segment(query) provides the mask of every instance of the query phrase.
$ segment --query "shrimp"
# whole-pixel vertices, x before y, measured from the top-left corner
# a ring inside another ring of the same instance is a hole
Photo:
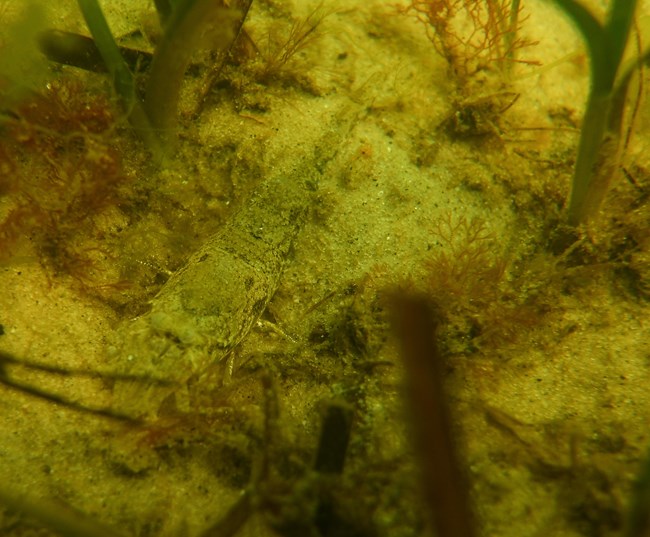
[[[276,291],[288,253],[305,218],[305,214],[324,165],[334,155],[330,128],[315,147],[314,157],[287,174],[282,174],[264,181],[242,209],[212,237],[170,278],[151,302],[151,309],[144,315],[119,327],[108,352],[114,371],[121,375],[148,376],[154,381],[144,386],[136,380],[116,380],[113,395],[115,412],[139,417],[154,417],[163,401],[205,371],[210,365],[226,358],[247,335]]]
[[[153,383],[146,387],[134,380],[117,380],[114,387],[114,407],[116,411],[134,415],[153,414],[169,394],[198,375],[214,362],[222,360],[244,339],[275,293],[291,245],[303,221],[309,198],[309,191],[305,180],[294,181],[288,188],[286,178],[276,178],[262,184],[245,206],[215,235],[210,238],[167,282],[152,301],[150,312],[123,325],[116,331],[113,344],[109,349],[109,355],[114,363],[116,372],[122,374],[145,375],[172,383],[171,387],[163,388]]]

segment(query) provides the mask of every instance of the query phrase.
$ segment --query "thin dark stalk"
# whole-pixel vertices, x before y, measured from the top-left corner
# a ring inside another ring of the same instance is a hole
[[[113,81],[114,88],[132,126],[153,154],[154,159],[158,162],[162,160],[162,148],[158,137],[151,127],[149,119],[141,103],[136,94],[134,78],[117,45],[115,40],[97,0],[78,0],[78,4],[101,56]]]
[[[59,500],[56,503],[38,498],[13,493],[0,486],[0,503],[12,510],[19,512],[37,521],[46,528],[66,537],[124,537],[113,529],[103,525],[81,512]]]
[[[585,222],[596,214],[599,209],[611,179],[619,164],[621,153],[621,138],[619,128],[623,107],[620,102],[616,102],[617,96],[625,98],[627,86],[621,91],[616,91],[617,80],[623,55],[629,36],[637,2],[636,0],[614,0],[609,9],[606,21],[602,23],[586,8],[575,0],[554,0],[578,27],[588,47],[591,67],[590,92],[584,116],[568,209],[568,221],[570,225],[576,226]]]
[[[95,407],[71,400],[58,394],[47,391],[32,385],[14,380],[9,374],[9,367],[21,367],[29,370],[43,372],[54,376],[107,379],[116,380],[132,380],[149,384],[168,385],[169,382],[141,376],[112,374],[80,369],[72,369],[20,359],[8,353],[0,351],[0,383],[7,387],[31,396],[63,406],[75,411],[82,412],[120,421],[128,422],[132,424],[139,424],[140,420],[131,416],[117,412],[109,408]]]
[[[161,137],[169,142],[175,135],[179,100],[182,83],[193,53],[204,43],[207,34],[220,37],[218,47],[227,50],[232,44],[238,33],[245,16],[239,9],[226,7],[222,1],[208,0],[186,0],[177,2],[167,20],[163,37],[155,52],[148,80],[145,99],[145,108],[149,119]],[[210,43],[207,48],[214,48]]]
[[[100,52],[92,38],[71,32],[51,29],[41,32],[38,36],[38,44],[41,51],[50,61],[94,72],[102,73],[108,71]],[[119,51],[130,69],[144,71],[148,69],[153,55],[147,52],[119,46]]]
[[[436,323],[430,306],[425,299],[398,295],[394,301],[394,325],[401,343],[403,358],[407,376],[407,396],[412,418],[415,446],[419,453],[426,501],[433,516],[435,532],[439,537],[471,537],[475,535],[472,513],[469,506],[468,491],[457,452],[453,435],[450,416],[443,390],[444,369],[441,356],[434,339]]]

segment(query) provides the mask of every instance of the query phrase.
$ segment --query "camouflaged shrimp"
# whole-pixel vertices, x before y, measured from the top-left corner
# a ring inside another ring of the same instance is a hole
[[[155,415],[164,399],[198,376],[211,364],[223,359],[244,339],[275,293],[285,261],[293,240],[301,226],[310,198],[310,189],[318,183],[320,165],[331,158],[331,132],[316,146],[315,159],[288,174],[266,180],[237,214],[172,276],[153,300],[148,313],[119,327],[108,353],[116,373],[148,376],[174,385],[165,389],[153,382],[145,386],[140,381],[118,379],[115,384],[113,409],[118,412],[134,416]]]
[[[116,372],[138,375],[148,375],[180,386],[215,362],[225,358],[245,336],[263,311],[276,290],[286,256],[303,217],[305,202],[296,195],[279,200],[277,180],[265,184],[222,230],[210,239],[172,276],[153,300],[148,313],[119,328],[116,334],[116,344],[108,351],[114,358]],[[129,414],[154,413],[174,388],[164,389],[153,384],[145,387],[139,381],[117,380],[114,390],[114,409]],[[274,211],[267,210],[270,203]]]

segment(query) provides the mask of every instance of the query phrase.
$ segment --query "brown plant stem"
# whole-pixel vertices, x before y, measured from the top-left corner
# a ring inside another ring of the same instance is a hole
[[[453,438],[451,420],[442,387],[443,370],[441,356],[434,339],[436,322],[430,305],[423,297],[411,297],[402,295],[394,297],[394,326],[400,340],[407,379],[407,399],[411,414],[415,446],[420,456],[425,498],[432,514],[436,535],[443,537],[471,537],[475,535],[468,497],[468,492]]]

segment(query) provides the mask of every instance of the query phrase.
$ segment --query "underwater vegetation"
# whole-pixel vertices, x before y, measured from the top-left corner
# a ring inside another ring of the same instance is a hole
[[[148,75],[148,82],[142,98],[136,93],[136,83],[132,72],[122,55],[97,1],[93,0],[80,0],[79,5],[97,47],[111,76],[115,90],[132,126],[144,140],[156,159],[162,158],[163,147],[175,136],[179,100],[182,82],[192,56],[199,47],[206,47],[217,53],[226,54],[238,36],[250,5],[250,1],[242,3],[242,8],[238,5],[228,6],[223,2],[215,2],[204,0],[186,0],[175,5],[173,9],[165,2],[155,3],[164,32],[154,52]]]
[[[415,12],[416,16],[426,25],[427,33],[437,52],[447,60],[453,75],[459,82],[461,87],[471,83],[471,78],[481,71],[487,69],[495,69],[503,75],[508,73],[513,62],[531,63],[519,57],[520,50],[537,44],[522,37],[520,31],[525,19],[521,17],[523,6],[519,0],[412,0],[408,10]]]
[[[427,33],[437,52],[446,59],[461,96],[457,101],[457,108],[449,124],[456,135],[499,134],[499,117],[517,100],[517,94],[508,101],[511,68],[515,63],[534,64],[539,62],[526,60],[521,52],[539,43],[521,36],[526,17],[523,13],[524,4],[517,0],[413,0],[408,7],[426,27]],[[633,76],[650,55],[646,49],[636,50],[632,59],[625,61],[624,51],[630,44],[637,1],[612,1],[601,24],[597,15],[575,0],[555,0],[554,2],[575,24],[586,43],[590,64],[589,94],[580,129],[580,138],[565,218],[572,227],[583,224],[597,214],[613,177],[620,170],[622,156],[629,140],[633,118],[626,122],[625,118],[628,101],[628,90]]]
[[[504,252],[500,251],[495,234],[489,231],[485,223],[477,219],[469,220],[464,217],[454,217],[448,214],[438,220],[431,231],[438,244],[436,251],[426,262],[429,276],[425,284],[427,294],[435,298],[446,334],[439,336],[446,344],[445,352],[469,352],[482,342],[490,346],[512,339],[527,323],[533,322],[532,307],[526,305],[516,291],[518,287],[509,276],[510,263]]]
[[[461,139],[473,139],[487,135],[501,136],[502,115],[518,100],[518,94],[510,90],[512,69],[516,64],[537,65],[538,61],[525,58],[525,52],[536,45],[536,41],[523,37],[521,31],[527,17],[523,15],[523,4],[517,0],[412,0],[403,13],[415,15],[424,26],[428,37],[435,49],[448,63],[449,79],[455,87],[454,110],[444,124],[450,134]]]
[[[296,78],[302,69],[293,65],[302,51],[311,46],[315,45],[320,36],[319,32],[325,18],[331,15],[331,11],[326,10],[322,2],[304,18],[295,19],[289,28],[283,32],[274,32],[268,31],[266,38],[257,48],[261,60],[255,76],[262,83],[270,83],[273,79]]]
[[[53,275],[70,274],[88,290],[106,285],[119,285],[118,276],[110,268],[110,251],[101,246],[94,223],[99,221],[104,213],[123,201],[129,189],[130,178],[122,169],[121,157],[115,145],[116,140],[114,110],[106,95],[88,93],[77,79],[60,78],[50,82],[42,93],[32,93],[2,117],[1,126],[3,142],[0,148],[0,192],[12,200],[0,225],[0,259],[4,262],[23,255],[29,242]]]
[[[448,537],[472,537],[477,534],[477,524],[470,502],[466,475],[462,468],[453,432],[453,422],[444,393],[443,382],[444,360],[431,332],[435,332],[437,321],[430,304],[422,297],[404,295],[394,298],[393,313],[394,317],[393,324],[401,343],[402,358],[407,372],[408,400],[414,428],[414,443],[422,464],[421,480],[425,499],[437,535]]]
[[[291,67],[295,58],[318,39],[321,23],[330,13],[320,4],[304,18],[295,20],[287,32],[281,36],[282,30],[268,31],[265,42],[258,44],[243,28],[252,0],[225,1],[189,0],[168,5],[164,0],[154,3],[159,16],[162,35],[159,39],[146,72],[146,83],[143,90],[138,90],[138,81],[110,30],[97,0],[80,0],[79,4],[97,48],[112,79],[115,90],[133,128],[144,141],[156,159],[162,158],[165,146],[173,145],[178,129],[179,100],[185,75],[190,63],[197,61],[197,54],[210,68],[196,112],[200,111],[206,97],[220,80],[227,63],[253,64],[252,68],[245,66],[255,80],[262,84],[292,76],[303,69]]]
[[[600,22],[593,13],[574,0],[555,0],[559,7],[572,19],[584,38],[590,58],[590,88],[581,128],[581,134],[568,209],[568,220],[571,225],[578,225],[595,216],[598,211],[613,176],[620,166],[621,154],[624,148],[624,114],[630,78],[647,55],[646,51],[639,51],[639,57],[631,61],[631,66],[622,66],[624,53],[629,41],[637,4],[636,0],[615,0],[609,5],[604,23]]]
[[[52,276],[71,275],[84,290],[119,304],[135,297],[166,273],[159,260],[133,261],[134,254],[109,246],[111,237],[129,228],[139,220],[138,209],[144,203],[155,205],[160,194],[150,192],[151,187],[163,192],[160,184],[150,186],[134,181],[133,165],[140,166],[149,153],[153,158],[149,163],[160,166],[182,130],[179,104],[188,67],[202,68],[203,79],[192,104],[181,107],[194,120],[207,100],[222,96],[221,89],[227,82],[236,94],[262,95],[271,84],[282,83],[298,74],[306,80],[304,66],[294,66],[295,59],[319,37],[319,29],[328,12],[317,6],[307,17],[258,32],[259,45],[241,28],[251,3],[184,2],[178,11],[163,3],[156,5],[162,33],[153,52],[118,46],[97,1],[84,1],[79,4],[93,38],[47,28],[39,10],[30,6],[12,27],[6,43],[0,43],[5,54],[15,54],[16,45],[21,50],[31,48],[29,59],[37,48],[54,63],[48,65],[40,59],[28,65],[22,79],[4,65],[0,89],[3,110],[0,125],[3,143],[0,147],[0,192],[7,200],[0,219],[1,260],[22,259],[29,243]],[[229,167],[233,150],[224,147],[225,156],[218,169]],[[171,185],[166,203],[172,203],[171,196],[189,196]],[[130,132],[143,140],[144,148],[132,144]],[[114,92],[100,85],[107,72]],[[80,71],[56,69],[57,64],[76,66]],[[140,279],[147,272],[140,291],[133,277]],[[211,31],[196,32],[196,24]],[[32,170],[25,169],[24,162],[28,160]],[[186,40],[188,31],[196,41]],[[183,253],[186,247],[172,246]],[[212,184],[219,185],[217,175]]]
[[[551,439],[556,421],[530,441],[539,424],[501,408],[482,391],[468,395],[465,380],[480,377],[481,388],[501,377],[504,391],[520,371],[531,371],[531,384],[522,389],[522,400],[537,397],[534,360],[572,372],[583,358],[577,351],[565,364],[552,352],[601,313],[589,313],[594,288],[601,282],[614,294],[641,303],[650,297],[648,171],[640,164],[626,165],[627,182],[611,189],[611,202],[603,222],[556,252],[550,245],[553,229],[561,226],[562,185],[548,187],[530,173],[517,176],[518,185],[537,182],[516,192],[515,179],[501,177],[486,165],[488,179],[508,194],[499,198],[477,188],[472,193],[488,217],[473,217],[471,204],[455,213],[435,212],[422,214],[418,261],[398,266],[408,282],[398,291],[397,322],[402,324],[405,368],[420,385],[401,390],[402,362],[384,349],[393,344],[387,330],[385,288],[395,283],[394,266],[377,263],[352,284],[340,285],[327,260],[303,281],[296,277],[279,296],[305,319],[317,318],[304,334],[274,332],[280,349],[267,353],[252,342],[232,384],[215,389],[218,372],[209,370],[205,384],[190,382],[189,413],[170,408],[159,421],[127,423],[117,442],[133,442],[138,458],[107,453],[106,438],[100,435],[101,465],[132,487],[145,486],[152,475],[180,468],[198,452],[201,473],[214,473],[229,489],[227,498],[211,498],[212,490],[200,490],[215,506],[200,512],[203,535],[235,536],[259,529],[285,536],[403,536],[431,534],[421,502],[449,525],[440,536],[472,535],[514,486],[491,480],[484,466],[493,462],[507,481],[520,471],[568,501],[573,526],[586,535],[608,535],[622,526],[626,507],[616,501],[610,474],[593,468],[591,451],[576,448],[578,433],[567,428],[569,463],[555,461]],[[159,35],[141,48],[110,30],[96,0],[79,0],[92,38],[59,30],[42,33],[38,44],[52,62],[47,84],[2,103],[0,263],[20,263],[22,254],[37,257],[51,278],[65,274],[80,282],[85,295],[115,297],[103,291],[135,285],[124,269],[130,256],[153,271],[151,287],[159,288],[179,264],[178,259],[197,251],[192,263],[203,264],[202,236],[186,223],[209,219],[208,230],[225,229],[219,248],[228,249],[228,209],[254,189],[242,177],[267,177],[263,156],[220,132],[222,139],[176,162],[176,150],[206,143],[197,134],[206,115],[218,123],[232,106],[236,131],[253,124],[276,134],[273,97],[307,108],[317,107],[324,92],[309,76],[311,55],[329,12],[323,3],[297,17],[282,2],[258,2],[274,13],[270,24],[249,24],[251,1],[155,1]],[[505,136],[498,119],[518,101],[511,74],[516,65],[534,63],[525,54],[536,43],[525,37],[526,14],[520,1],[411,0],[406,11],[419,17],[436,51],[447,60],[455,92],[446,103],[455,109],[446,126],[453,132],[451,147],[485,136],[498,145]],[[355,178],[342,195],[330,183],[314,203],[321,219],[308,244],[317,249],[337,231],[328,214],[340,196],[372,195],[368,185],[381,185],[382,149],[373,137],[371,116],[365,140],[342,173]],[[470,480],[459,470],[466,457],[446,408],[458,404],[505,438],[506,451],[472,455]],[[94,523],[95,516],[77,513],[55,517],[46,501],[19,501],[0,488],[0,501],[68,534],[116,535]],[[630,82],[618,73],[613,93],[601,93],[609,108],[597,153],[610,155],[602,143],[616,135],[616,159],[604,158],[603,173],[618,173],[622,140],[618,114],[627,95],[614,91]],[[159,250],[153,236],[165,235],[172,220],[183,220],[176,246],[151,259],[114,246],[110,232],[137,235],[146,252]],[[231,346],[260,326],[282,321],[283,306],[271,304],[277,283],[242,316],[251,322]],[[115,526],[133,535],[156,535],[173,500],[164,497],[149,522],[119,519]],[[150,323],[167,339],[160,348],[188,349],[196,332],[180,330],[156,311]],[[25,386],[14,387],[55,404],[110,418],[125,417]],[[429,436],[413,446],[399,436],[405,418],[396,410],[403,396],[413,400],[415,435]],[[625,456],[619,481],[628,484],[634,451],[606,438],[606,462]],[[517,230],[501,229],[488,213],[495,202],[512,205]],[[11,386],[13,366],[41,367],[0,350],[0,382]],[[383,198],[390,212],[418,202],[401,183]],[[319,408],[301,412],[307,405],[301,382],[314,384]],[[147,301],[131,292],[129,300],[143,309],[116,309],[121,317],[142,315]],[[132,336],[158,359],[150,332],[135,330]],[[608,23],[585,23],[599,39],[614,32]],[[424,497],[412,486],[422,469],[428,470]],[[397,158],[399,133],[382,140]],[[502,160],[512,156],[486,144],[481,150]],[[352,48],[335,49],[341,66],[353,55]],[[94,373],[114,391],[117,375]],[[468,514],[467,496],[478,501],[476,520]],[[53,371],[71,380],[84,373],[73,369]],[[611,26],[623,29],[625,17],[610,15]],[[426,297],[413,302],[406,295],[415,288]],[[111,520],[110,511],[97,509],[97,519]],[[302,292],[312,286],[324,291],[319,297]],[[110,92],[92,82],[109,78]],[[450,196],[463,196],[460,178]],[[144,379],[130,376],[138,394]],[[351,237],[345,255],[349,257],[358,237]],[[128,402],[141,411],[144,402],[133,397]],[[457,373],[462,387],[446,385]],[[642,520],[629,536],[642,535]],[[259,135],[255,143],[262,147],[269,139]],[[320,151],[323,162],[338,158]],[[309,268],[312,259],[296,257]],[[215,357],[199,350],[201,360]]]
[[[436,535],[447,537],[472,537],[483,533],[479,522],[482,506],[472,501],[469,472],[459,461],[459,444],[455,429],[454,416],[442,379],[447,361],[431,333],[440,321],[435,306],[423,295],[403,295],[393,297],[393,324],[399,339],[409,387],[407,398],[414,431],[413,440],[422,464],[420,474],[422,489]],[[624,508],[620,505],[620,499],[611,494],[612,485],[607,475],[596,465],[581,465],[578,460],[565,467],[558,461],[538,461],[530,467],[536,479],[565,483],[567,489],[561,497],[572,527],[580,535],[623,535],[627,537],[644,537],[650,526],[650,456],[644,451],[631,490],[625,492],[629,495],[628,506]],[[494,409],[486,408],[487,419],[507,433],[512,441],[528,444],[522,423]],[[535,457],[544,458],[545,446],[536,447],[528,445],[528,450]]]

